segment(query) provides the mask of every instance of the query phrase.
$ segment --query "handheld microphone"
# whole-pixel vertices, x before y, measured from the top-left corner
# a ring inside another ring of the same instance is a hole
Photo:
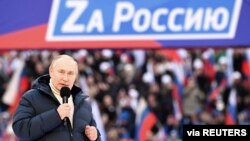
[[[70,96],[70,89],[67,87],[62,87],[60,91],[60,96],[62,97],[63,101],[63,103],[68,103],[68,99]],[[66,126],[67,123],[68,118],[67,120],[67,118],[69,117],[66,117],[63,119]]]
[[[68,103],[68,99],[70,96],[70,89],[67,87],[62,87],[60,91],[60,95],[63,99],[63,103]]]
[[[70,90],[68,87],[62,87],[60,91],[60,96],[62,97],[63,101],[63,103],[68,103],[68,99],[70,96],[71,91]],[[67,125],[71,136],[73,136],[72,131],[71,123],[70,122],[69,117],[66,117],[63,119],[65,127]]]

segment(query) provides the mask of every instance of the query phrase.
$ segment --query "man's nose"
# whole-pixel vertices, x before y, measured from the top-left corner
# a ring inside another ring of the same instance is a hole
[[[68,75],[66,73],[63,77],[63,79],[64,81],[68,81]]]

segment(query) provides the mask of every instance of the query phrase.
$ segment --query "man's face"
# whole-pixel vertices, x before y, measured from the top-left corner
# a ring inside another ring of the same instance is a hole
[[[73,86],[76,79],[78,70],[77,65],[73,60],[66,58],[61,58],[57,60],[56,60],[52,66],[51,67],[49,71],[51,79],[52,82],[56,89],[60,91],[61,88],[64,87],[69,87],[71,90]]]

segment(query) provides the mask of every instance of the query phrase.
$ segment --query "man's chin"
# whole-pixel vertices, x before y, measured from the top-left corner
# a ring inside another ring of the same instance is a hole
[[[61,84],[60,89],[64,87],[67,87],[71,89],[71,87],[67,85],[62,85]]]

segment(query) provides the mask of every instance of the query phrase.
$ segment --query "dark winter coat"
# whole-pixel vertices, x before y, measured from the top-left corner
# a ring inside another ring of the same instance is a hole
[[[96,126],[95,122],[92,115],[92,110],[90,104],[86,101],[87,95],[84,95],[80,88],[73,86],[71,91],[73,98],[74,105],[73,126],[73,137],[70,137],[69,131],[66,125],[64,125],[57,111],[57,109],[60,104],[52,92],[49,85],[50,75],[45,75],[38,78],[34,83],[31,90],[27,91],[22,97],[13,118],[13,129],[15,134],[19,137],[21,141],[88,141],[88,140],[84,133],[84,129],[86,125],[91,125]]]

